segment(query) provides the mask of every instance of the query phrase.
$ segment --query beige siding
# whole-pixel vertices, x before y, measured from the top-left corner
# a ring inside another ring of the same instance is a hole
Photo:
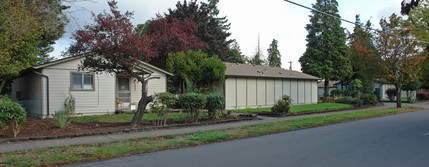
[[[305,86],[304,90],[305,94],[304,99],[305,97],[305,104],[313,103],[312,102],[312,88],[311,81],[307,80],[308,81],[303,81],[305,82]]]
[[[266,102],[266,83],[265,79],[257,79],[257,92],[256,90],[257,94],[257,105],[260,106],[265,106]]]
[[[298,104],[304,104],[305,102],[305,85],[303,80],[299,80],[297,81],[298,83]]]
[[[291,80],[287,79],[283,79],[283,95],[289,95],[287,96],[291,97]]]
[[[290,96],[292,100],[293,105],[294,104],[299,104],[298,99],[298,89],[297,80],[290,80],[291,84],[291,94]]]
[[[251,107],[255,107],[257,105],[256,101],[257,95],[256,91],[257,87],[257,84],[256,79],[252,78],[248,78],[247,81],[247,106]]]
[[[225,104],[227,108],[234,107],[235,107],[237,103],[236,102],[236,78],[228,78],[225,82],[225,88],[226,96],[225,98],[229,100],[226,100]]]
[[[272,106],[274,104],[275,98],[275,80],[273,79],[266,79],[266,104],[264,105],[268,106]]]
[[[246,107],[247,105],[247,100],[246,102],[247,94],[247,83],[246,78],[237,78],[237,107]]]
[[[160,79],[153,79],[148,82],[148,95],[152,95],[156,93],[160,93],[168,91],[166,89],[167,86],[166,83],[167,78],[165,74],[155,71],[151,76],[155,77],[156,76],[160,77]],[[138,80],[133,77],[131,77],[130,80],[130,86],[131,100],[130,98],[131,105],[133,105],[137,106],[139,101],[141,98],[142,88],[142,84]],[[147,108],[149,108],[149,105],[147,105]]]
[[[64,100],[71,94],[75,99],[76,104],[76,108],[75,113],[80,113],[89,115],[98,114],[113,113],[115,109],[115,104],[114,100],[115,94],[115,77],[110,74],[103,73],[94,75],[94,90],[85,90],[81,91],[71,90],[71,76],[72,72],[79,72],[75,70],[68,69],[71,63],[75,63],[80,61],[72,61],[65,63],[63,63],[67,69],[62,69],[57,65],[52,67],[56,68],[46,68],[43,70],[45,75],[49,76],[50,102],[49,101],[50,109],[50,115],[57,111],[64,109]],[[45,109],[44,115],[47,114]],[[75,64],[76,69],[77,69],[77,64]]]
[[[318,92],[317,81],[311,81],[312,91],[312,102],[313,104],[317,104],[318,100]]]
[[[280,99],[281,99],[281,98],[283,94],[283,83],[282,79],[276,79],[275,82],[275,98],[274,100],[276,101]]]

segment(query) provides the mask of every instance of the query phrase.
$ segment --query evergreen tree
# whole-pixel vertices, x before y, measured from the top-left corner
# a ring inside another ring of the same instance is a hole
[[[306,29],[308,32],[307,39],[307,48],[303,56],[299,59],[303,72],[320,77],[325,80],[324,93],[325,99],[328,95],[328,84],[330,80],[340,80],[349,76],[352,70],[348,53],[348,49],[345,43],[346,41],[346,35],[343,28],[340,26],[341,22],[339,18],[331,17],[331,16],[314,11],[311,12],[310,19],[311,24],[307,24]],[[314,9],[339,17],[338,10],[338,4],[336,0],[317,0],[316,4],[312,4]]]
[[[220,0],[208,0],[208,3],[202,2],[201,1],[201,5],[208,9],[209,11],[210,16],[214,18],[218,21],[219,27],[220,27],[225,31],[231,30],[230,29],[230,27],[231,23],[228,23],[228,18],[227,20],[226,16],[222,17],[218,17],[219,13],[219,8],[218,10],[217,5],[219,1]]]
[[[202,50],[206,53],[211,57],[216,56],[216,55],[223,61],[227,61],[230,54],[229,44],[233,41],[226,40],[231,34],[222,28],[222,23],[219,22],[219,18],[213,17],[217,12],[213,12],[214,7],[207,7],[203,5],[199,5],[196,1],[190,1],[189,3],[185,0],[184,0],[183,4],[179,1],[176,5],[176,9],[170,9],[165,15],[167,19],[174,18],[181,20],[191,20],[195,22],[198,26],[198,31],[196,35],[199,39],[208,44],[208,47]],[[212,2],[212,4],[217,4]]]
[[[278,41],[275,39],[274,38],[272,42],[269,46],[269,49],[267,50],[268,54],[268,60],[269,66],[276,67],[281,67],[281,55],[279,50],[278,49]]]
[[[244,63],[246,62],[246,58],[242,53],[240,47],[236,41],[234,40],[230,46],[231,52],[230,57],[229,55],[228,60],[229,62],[238,63]]]

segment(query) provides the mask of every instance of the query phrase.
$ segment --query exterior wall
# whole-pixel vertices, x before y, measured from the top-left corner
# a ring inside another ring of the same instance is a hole
[[[394,85],[390,84],[384,84],[380,86],[379,84],[378,87],[375,88],[380,88],[381,91],[379,92],[383,95],[379,97],[382,97],[382,99],[389,99],[385,92],[387,89],[391,88],[396,89]],[[402,90],[401,93],[402,98],[406,98],[407,96],[407,92]]]
[[[152,95],[156,93],[160,93],[168,91],[167,90],[167,75],[158,71],[154,71],[154,72],[151,76],[155,77],[156,76],[160,77],[160,79],[153,79],[148,82],[148,95]],[[141,99],[142,83],[137,80],[133,77],[130,77],[130,81],[131,103],[132,107],[130,108],[136,107],[137,108],[139,100]],[[146,108],[150,108],[148,104]]]
[[[64,109],[64,100],[71,94],[75,99],[76,105],[75,113],[87,115],[106,114],[114,113],[115,109],[115,86],[116,76],[111,74],[104,73],[98,74],[94,74],[94,90],[71,90],[71,76],[72,72],[78,72],[77,68],[80,63],[80,59],[74,60],[47,67],[42,70],[42,74],[49,76],[49,100],[50,98],[49,107],[49,115],[51,115],[55,112]],[[43,111],[43,115],[47,116],[47,107],[44,103]],[[46,81],[43,81],[43,88],[46,88]],[[44,94],[42,99],[46,99],[46,94]]]
[[[319,98],[323,97],[324,93],[324,88],[323,87],[319,87],[318,90],[318,96]],[[329,93],[330,96],[330,92],[335,89],[338,89],[336,88],[332,88],[332,87],[328,89]],[[317,88],[317,85],[316,86]]]
[[[11,94],[11,99],[18,102],[23,105],[23,106],[26,111],[28,116],[34,118],[41,118],[42,110],[42,102],[43,102],[41,97],[42,93],[46,93],[47,92],[42,92],[41,87],[41,81],[42,77],[34,73],[29,73],[21,77],[14,80],[13,79]],[[32,83],[33,84],[28,84],[28,83]]]
[[[293,104],[313,104],[317,103],[317,80],[307,80],[285,79],[262,78],[240,77],[228,77],[225,82],[225,97],[226,103],[225,105],[226,109],[246,108],[247,107],[253,108],[260,107],[270,107],[279,99],[284,95],[290,96],[293,101]]]

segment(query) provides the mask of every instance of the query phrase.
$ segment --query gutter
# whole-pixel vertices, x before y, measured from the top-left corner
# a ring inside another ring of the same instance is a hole
[[[32,72],[42,77],[46,78],[47,81],[46,86],[47,102],[47,116],[48,118],[50,114],[49,109],[49,77],[46,75],[45,75],[33,70]],[[43,120],[43,110],[41,115],[42,117]]]

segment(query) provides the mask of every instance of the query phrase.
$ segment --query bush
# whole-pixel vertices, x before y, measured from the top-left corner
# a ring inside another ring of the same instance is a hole
[[[64,107],[66,111],[67,114],[72,115],[75,113],[75,99],[70,93],[69,97],[66,98],[64,102]]]
[[[69,117],[68,119],[69,114],[67,110],[62,110],[55,112],[53,115],[53,124],[62,129],[67,127],[70,122]]]
[[[167,106],[167,108],[173,108],[176,103],[177,99],[176,101],[176,95],[168,92],[162,92],[164,93],[160,93],[159,92],[158,97],[161,101],[161,102]]]
[[[168,111],[169,109],[174,107],[176,103],[176,97],[174,94],[166,92],[162,92],[164,93],[155,94],[154,96],[155,96],[154,100],[150,105],[151,112],[156,114],[155,119],[154,117],[153,123],[155,126],[159,126],[164,125],[164,127],[167,123],[168,117]]]
[[[332,97],[337,97],[345,95],[344,94],[344,90],[340,89],[333,89],[330,93]]]
[[[349,104],[357,106],[361,106],[363,105],[363,101],[360,99],[353,98],[349,97],[341,97],[343,98],[339,98],[335,100],[335,103]]]
[[[420,100],[429,100],[429,92],[421,92],[420,94],[420,92],[416,94],[417,99]]]
[[[9,99],[8,97],[4,96],[0,96],[0,126],[1,130],[8,124],[10,123],[12,127],[14,136],[15,138],[19,133],[23,123],[26,121],[26,115],[25,111],[21,105]]]
[[[199,110],[204,108],[204,106],[206,103],[206,98],[203,94],[195,93],[184,93],[186,94],[181,94],[179,97],[179,101],[181,105],[185,112],[189,113],[190,117],[194,123],[198,121]]]
[[[278,113],[284,113],[284,114],[288,113],[290,109],[290,105],[292,101],[290,97],[286,95],[283,95],[281,99],[276,102],[271,109],[271,112]]]
[[[223,109],[225,103],[225,99],[224,98],[221,94],[214,93],[206,95],[206,99],[207,99],[206,105],[205,105],[208,110],[208,114],[210,118],[214,118],[214,117],[217,113],[217,111]]]
[[[386,88],[385,94],[387,95],[391,102],[393,102],[393,101],[396,96],[397,92],[395,88],[388,88],[387,90]]]
[[[373,104],[373,105],[379,102],[378,101],[378,100],[376,95],[372,93],[366,93],[368,94],[363,94],[361,97],[361,99],[365,105],[368,104]]]

